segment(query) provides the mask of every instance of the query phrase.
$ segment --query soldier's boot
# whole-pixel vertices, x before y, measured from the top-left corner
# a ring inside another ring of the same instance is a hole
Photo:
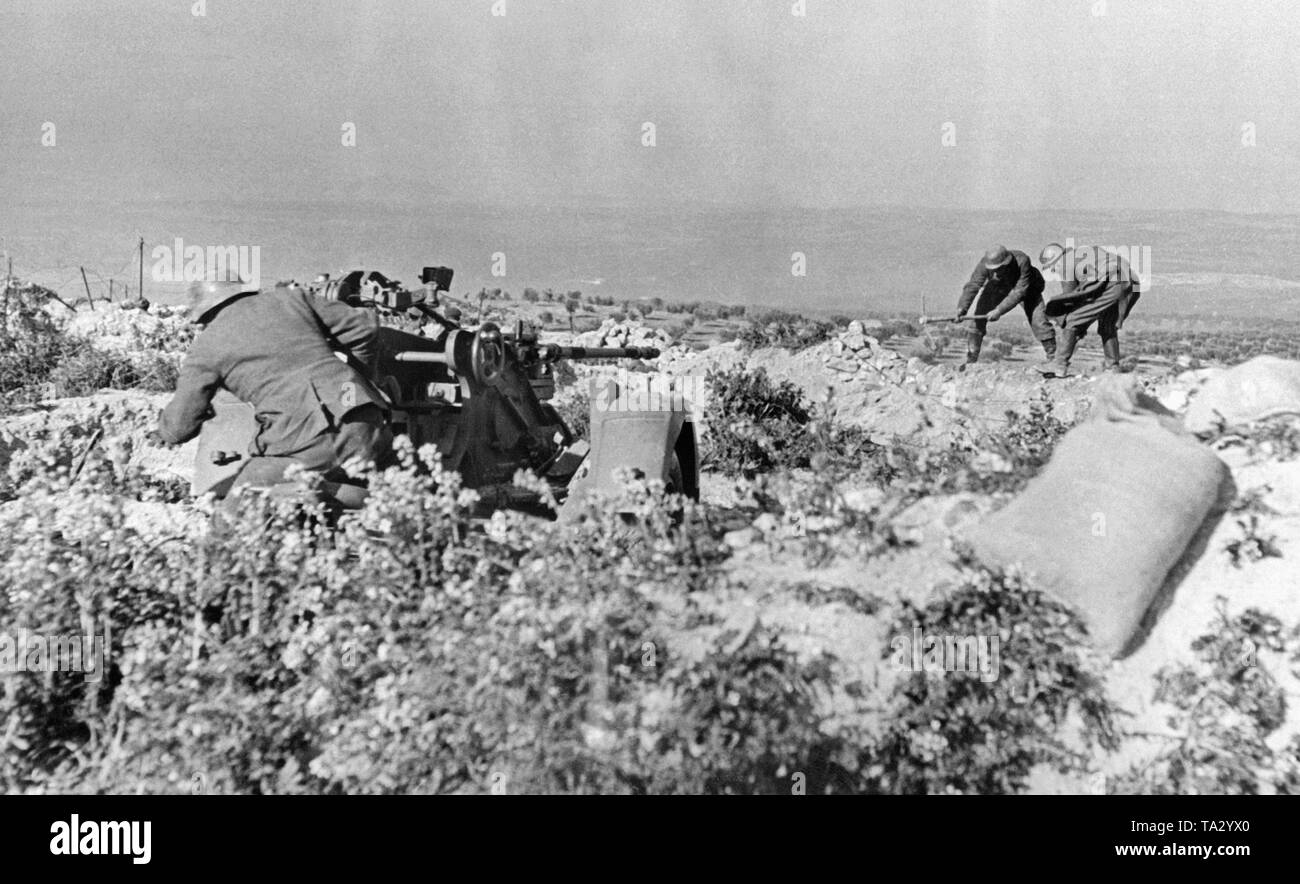
[[[977,363],[982,347],[983,335],[973,331],[968,334],[967,340],[966,361],[958,369],[964,371],[968,366]]]
[[[1052,377],[1063,378],[1068,376],[1068,368],[1079,339],[1078,333],[1075,329],[1067,327],[1063,330],[1057,343],[1052,360],[1040,369],[1045,377]]]
[[[1040,343],[1043,348],[1046,358],[1049,362],[1054,358],[1056,350],[1056,339],[1054,334],[1052,337],[1047,337],[1040,339]]]
[[[1120,353],[1120,349],[1118,336],[1107,337],[1103,340],[1104,370],[1108,372],[1121,372]]]

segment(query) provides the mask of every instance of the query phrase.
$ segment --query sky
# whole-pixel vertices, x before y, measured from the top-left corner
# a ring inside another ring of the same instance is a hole
[[[652,207],[693,203],[772,210],[787,207],[925,206],[964,209],[1128,209],[1300,213],[1300,3],[1282,0],[639,0],[0,0],[0,200],[12,206],[150,200],[364,201],[400,205],[491,204]]]

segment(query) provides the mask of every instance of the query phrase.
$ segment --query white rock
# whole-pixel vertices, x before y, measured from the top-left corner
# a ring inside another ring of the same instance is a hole
[[[759,531],[752,527],[745,528],[726,532],[723,537],[724,543],[733,549],[740,549],[758,542],[761,536]]]

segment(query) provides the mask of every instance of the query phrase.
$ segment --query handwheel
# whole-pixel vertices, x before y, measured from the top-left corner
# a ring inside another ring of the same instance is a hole
[[[472,374],[478,383],[484,385],[493,385],[504,371],[505,357],[504,345],[500,330],[495,324],[485,323],[475,334],[471,348],[470,358]]]

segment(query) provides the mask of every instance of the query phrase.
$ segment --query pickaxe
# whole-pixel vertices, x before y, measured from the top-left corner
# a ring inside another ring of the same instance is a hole
[[[987,320],[990,319],[989,314],[980,314],[976,315],[969,315],[961,317],[930,317],[922,315],[919,319],[919,324],[923,325],[935,323],[955,323],[969,321]]]
[[[969,315],[960,317],[932,317],[925,315],[925,296],[922,294],[922,314],[919,319],[919,324],[924,325],[934,323],[955,323],[968,321],[989,320],[988,314]],[[982,287],[980,295],[983,291]]]

